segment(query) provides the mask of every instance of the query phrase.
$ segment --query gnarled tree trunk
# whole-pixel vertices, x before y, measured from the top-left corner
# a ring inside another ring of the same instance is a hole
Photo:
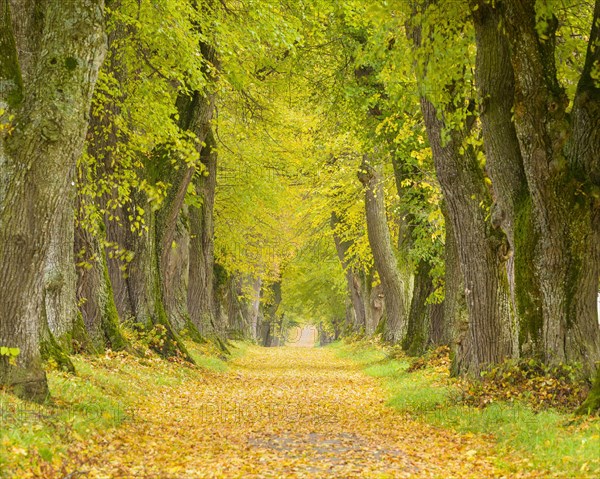
[[[489,194],[486,189],[483,177],[473,151],[466,149],[463,154],[459,151],[463,142],[463,132],[454,131],[449,142],[444,144],[442,140],[443,123],[438,119],[436,108],[427,100],[422,98],[421,103],[437,173],[447,207],[449,220],[457,243],[469,317],[468,332],[463,341],[471,343],[465,348],[472,353],[465,357],[458,372],[478,375],[480,371],[490,365],[499,363],[518,354],[515,318],[511,303],[505,263],[505,247],[502,235],[487,224],[486,212],[480,204],[490,204]]]
[[[0,384],[11,385],[18,394],[34,399],[43,399],[47,393],[47,385],[40,358],[40,333],[44,307],[44,288],[48,289],[47,260],[53,238],[53,224],[68,209],[73,187],[70,181],[76,160],[82,152],[91,98],[100,65],[105,53],[102,0],[47,1],[42,4],[17,0],[1,0],[0,8],[0,107],[15,118],[11,122],[5,114],[1,123],[10,122],[12,131],[2,128],[0,142],[0,271],[4,284],[0,291],[0,345],[20,348],[20,353],[14,366],[4,357],[0,357]]]
[[[486,169],[492,181],[495,200],[492,210],[492,227],[500,227],[507,237],[509,249],[506,263],[512,303],[519,319],[521,351],[526,354],[536,355],[541,352],[542,316],[538,275],[533,265],[539,236],[536,232],[531,213],[531,201],[513,119],[515,80],[510,55],[510,47],[500,25],[500,15],[497,6],[484,1],[479,1],[473,4],[473,17],[475,26],[477,50],[476,73],[476,83],[480,99],[480,113],[486,157]]]
[[[492,201],[474,150],[465,140],[471,132],[472,122],[466,121],[461,125],[453,126],[451,131],[441,118],[456,113],[454,104],[441,105],[444,114],[424,95],[421,99],[421,108],[432,152],[437,176],[445,200],[447,225],[451,223],[450,231],[454,234],[458,250],[468,314],[467,331],[461,341],[454,367],[455,373],[477,375],[488,366],[518,355],[517,331],[514,312],[510,298],[509,283],[506,271],[506,240],[502,232],[492,228],[488,222],[486,209],[491,207]],[[409,32],[415,49],[420,49],[424,42],[430,42],[429,38],[423,39],[420,27],[414,27]],[[423,83],[426,67],[431,60],[426,57],[423,68],[417,73],[419,85]],[[445,88],[456,88],[456,85],[444,85]]]
[[[600,86],[593,76],[594,67],[600,59],[600,1],[596,1],[586,58],[573,103],[572,112],[568,112],[569,99],[558,79],[555,63],[555,46],[558,21],[554,15],[546,16],[544,25],[538,25],[535,3],[507,0],[500,11],[503,28],[511,48],[511,60],[515,79],[514,122],[531,200],[531,215],[538,233],[534,262],[541,295],[543,345],[546,363],[553,364],[564,362],[582,363],[589,375],[593,374],[600,356],[600,330],[598,326],[596,300],[600,262],[600,204],[597,199],[600,188],[600,163],[597,158],[600,147]],[[530,285],[517,285],[518,290]]]

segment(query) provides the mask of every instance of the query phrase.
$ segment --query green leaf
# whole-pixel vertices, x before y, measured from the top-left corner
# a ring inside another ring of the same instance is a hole
[[[3,346],[1,347],[0,348],[0,356],[5,356],[12,357],[16,358],[20,353],[20,349],[18,348],[14,348]]]

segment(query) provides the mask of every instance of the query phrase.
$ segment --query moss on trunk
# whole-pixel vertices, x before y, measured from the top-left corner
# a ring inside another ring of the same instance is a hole
[[[79,311],[73,326],[72,339],[73,348],[76,353],[98,354],[102,352],[105,346],[99,341],[95,341],[88,332],[85,326],[82,313]]]
[[[112,350],[117,351],[128,349],[129,343],[124,337],[121,331],[119,317],[115,302],[111,283],[108,271],[108,266],[105,258],[103,255],[103,266],[104,278],[106,289],[106,295],[104,303],[104,311],[103,311],[101,324],[105,337],[106,343]]]
[[[432,280],[430,274],[431,266],[426,260],[421,260],[417,266],[411,303],[408,320],[408,326],[406,335],[402,342],[402,347],[409,356],[421,356],[425,351],[430,341],[429,335],[431,306],[426,303],[434,289]]]
[[[595,379],[587,398],[577,410],[576,414],[582,415],[586,415],[596,414],[600,415],[600,366],[597,370]]]
[[[41,343],[40,347],[42,360],[46,361],[55,362],[57,367],[62,370],[71,373],[76,373],[75,368],[69,356],[56,340],[50,331],[47,331],[45,338]]]
[[[535,256],[535,248],[538,241],[534,226],[533,209],[530,195],[525,195],[523,199],[515,206],[516,212],[514,237],[515,247],[515,292],[519,321],[519,341],[522,354],[528,356],[538,356],[542,350],[541,336],[543,327],[541,296],[539,288],[539,282],[534,272]]]
[[[194,360],[187,349],[181,337],[175,330],[170,322],[164,306],[161,279],[157,267],[154,272],[154,313],[149,325],[149,333],[154,334],[154,338],[150,343],[150,347],[156,352],[164,358],[175,357],[179,357],[195,365]],[[156,257],[157,262],[159,257]]]
[[[191,320],[188,315],[186,319],[184,328],[185,334],[189,339],[199,344],[204,344],[208,341],[202,335],[199,330],[196,326]]]

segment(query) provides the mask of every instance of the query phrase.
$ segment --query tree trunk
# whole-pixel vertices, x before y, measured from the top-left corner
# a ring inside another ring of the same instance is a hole
[[[74,238],[74,199],[75,191],[71,190],[68,196],[56,212],[55,219],[49,232],[50,242],[45,260],[43,294],[43,304],[40,335],[42,359],[54,361],[60,369],[71,372],[75,372],[75,368],[67,353],[72,351],[77,313],[76,296],[76,277],[73,246]],[[72,182],[73,175],[71,171],[68,182]]]
[[[244,298],[244,281],[239,275],[233,274],[229,274],[227,284],[227,314],[228,322],[227,337],[233,339],[241,340],[251,338],[251,321],[252,307],[251,303]]]
[[[359,171],[359,178],[365,189],[365,203],[367,227],[369,242],[373,255],[374,261],[383,289],[386,313],[383,328],[383,335],[385,340],[392,342],[400,341],[406,333],[407,321],[407,306],[405,302],[406,290],[409,286],[406,281],[402,281],[396,258],[392,247],[391,238],[386,213],[384,197],[384,190],[381,176],[376,167],[370,164],[367,156],[365,155]]]
[[[509,246],[507,268],[512,303],[519,316],[521,352],[527,355],[536,355],[542,352],[541,334],[542,330],[542,313],[540,299],[539,279],[536,270],[532,266],[535,261],[538,237],[531,213],[531,201],[527,187],[527,183],[513,118],[515,82],[508,41],[500,29],[500,13],[497,6],[479,0],[473,6],[473,15],[476,33],[477,53],[476,80],[480,101],[480,112],[486,156],[486,168],[492,180],[495,196],[495,203],[492,208],[492,226],[502,228],[507,237]]]
[[[1,0],[0,8],[0,106],[14,117],[12,134],[1,133],[0,151],[0,269],[4,283],[0,291],[0,344],[21,349],[14,366],[4,357],[0,357],[0,384],[12,385],[17,393],[33,399],[43,399],[47,393],[46,379],[40,362],[40,336],[44,297],[46,259],[51,247],[53,222],[67,209],[72,189],[69,179],[83,146],[91,97],[105,49],[103,22],[103,2],[99,0],[50,1],[43,4],[43,16],[31,2]],[[23,57],[23,68],[18,66]]]
[[[135,321],[135,312],[130,295],[130,291],[127,278],[129,273],[122,268],[129,268],[128,262],[121,258],[117,251],[128,251],[135,255],[134,248],[134,235],[129,228],[128,224],[124,223],[129,213],[128,211],[133,211],[131,205],[127,211],[124,207],[119,206],[104,215],[104,223],[106,230],[106,240],[109,245],[105,250],[108,271],[113,293],[114,301],[121,321]],[[105,205],[108,198],[103,198],[102,201]],[[148,211],[147,216],[152,215]],[[120,220],[112,219],[114,217]]]
[[[76,278],[73,245],[74,239],[74,193],[72,189],[65,201],[64,207],[58,211],[50,233],[50,243],[46,259],[44,278],[45,283],[44,288],[45,314],[49,330],[62,346],[70,349],[70,336],[72,332],[77,312],[75,293]],[[69,173],[69,182],[72,182],[73,175]]]
[[[112,291],[104,249],[101,243],[104,235],[104,228],[103,224],[98,225],[98,230],[90,231],[78,223],[75,239],[75,250],[77,254],[77,289],[76,296],[79,307],[81,324],[76,325],[74,333],[74,341],[78,342],[78,349],[92,353],[102,352],[107,347],[115,351],[122,350],[127,347],[127,342],[121,333],[120,322]]]
[[[408,319],[407,333],[402,342],[403,349],[411,356],[419,356],[425,352],[430,343],[430,337],[432,305],[427,304],[427,300],[434,290],[433,282],[430,274],[431,266],[426,260],[420,260],[415,273],[415,283],[410,308]]]
[[[600,203],[597,199],[600,188],[600,169],[597,153],[600,149],[600,89],[592,77],[594,66],[600,59],[600,50],[597,46],[600,36],[600,1],[596,2],[586,58],[570,115],[567,111],[569,100],[558,80],[555,64],[555,46],[558,21],[554,16],[547,18],[544,31],[537,30],[535,4],[509,0],[502,11],[502,23],[511,48],[511,59],[515,77],[514,120],[523,164],[531,198],[531,215],[539,232],[535,262],[541,296],[543,342],[546,362],[552,364],[563,362],[581,363],[590,376],[594,373],[600,354],[600,329],[598,325],[596,300],[600,259]]]
[[[262,281],[260,277],[252,279],[252,293],[250,313],[251,335],[251,339],[258,340],[259,334],[259,329],[261,320],[260,315],[260,304],[262,285]]]
[[[282,319],[278,313],[279,306],[282,300],[281,291],[281,282],[277,281],[270,285],[270,296],[264,307],[265,312],[263,326],[263,346],[272,347],[280,346],[282,342],[281,327]]]
[[[457,100],[451,104],[440,106],[440,112],[426,96],[421,97],[421,107],[437,174],[447,209],[446,218],[457,244],[468,312],[468,332],[461,341],[460,348],[466,354],[461,354],[455,364],[455,372],[461,374],[471,374],[476,377],[488,366],[518,355],[518,340],[514,312],[510,300],[509,283],[506,271],[507,242],[503,233],[490,227],[487,218],[487,210],[492,206],[491,196],[485,184],[483,173],[478,163],[474,149],[464,140],[471,134],[472,122],[467,120],[450,131],[442,118],[456,113]],[[414,47],[419,50],[424,42],[430,42],[430,38],[423,39],[420,27],[415,27],[409,31]],[[422,71],[417,73],[417,83],[422,84],[425,80]],[[448,89],[461,89],[461,85],[441,85]],[[431,59],[425,58],[425,67]]]
[[[190,206],[189,210],[190,218],[190,249],[188,302],[188,309],[191,320],[202,334],[214,333],[216,317],[214,282],[214,206],[216,187],[217,163],[214,138],[211,131],[206,138],[206,146],[202,149],[201,160],[205,168],[204,173],[196,179],[197,192],[203,200],[201,206]]]
[[[457,242],[469,317],[469,331],[464,340],[472,344],[465,347],[473,353],[466,357],[458,373],[471,373],[476,376],[489,365],[498,363],[518,354],[516,323],[511,304],[506,269],[505,243],[502,235],[490,228],[487,222],[485,209],[481,205],[490,205],[490,199],[474,153],[470,148],[460,153],[464,133],[457,131],[452,132],[450,142],[442,143],[442,131],[444,126],[438,118],[436,108],[424,97],[421,103],[437,173],[448,210],[448,217]]]
[[[445,316],[445,305],[443,300],[441,303],[436,303],[428,305],[429,309],[429,333],[430,345],[435,348],[441,346],[449,346],[450,344],[449,330],[446,317]]]
[[[173,243],[166,268],[163,274],[165,281],[165,303],[169,318],[175,329],[179,331],[190,327],[190,319],[187,306],[188,296],[190,249],[189,216],[189,208],[184,205],[180,214],[173,239]],[[194,338],[194,331],[190,333]]]
[[[464,371],[468,370],[468,365],[472,363],[472,346],[468,338],[469,322],[465,293],[463,274],[461,270],[460,257],[452,223],[448,217],[447,209],[443,207],[446,228],[445,253],[445,276],[444,280],[445,286],[445,294],[443,306],[443,314],[445,321],[452,354],[451,375],[455,376]]]
[[[386,315],[386,309],[385,296],[382,284],[380,283],[368,290],[369,303],[366,327],[366,335],[369,337],[379,333],[383,333],[385,327]]]
[[[353,321],[350,327],[353,332],[366,332],[368,309],[368,303],[369,297],[366,285],[366,279],[363,272],[357,270],[349,264],[347,253],[351,245],[351,241],[343,241],[340,236],[336,231],[336,227],[341,221],[335,213],[332,213],[331,220],[334,241],[339,259],[344,270],[347,284],[348,293],[351,301],[351,305],[353,313]]]

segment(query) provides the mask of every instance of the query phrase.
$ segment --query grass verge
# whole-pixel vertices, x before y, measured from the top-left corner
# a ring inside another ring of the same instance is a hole
[[[189,341],[186,345],[199,367],[191,367],[189,363],[163,360],[149,351],[145,358],[137,358],[125,353],[108,352],[97,356],[71,356],[76,370],[76,376],[54,369],[47,373],[52,398],[42,405],[23,401],[10,394],[0,391],[0,479],[21,477],[20,471],[40,471],[38,477],[42,477],[45,463],[58,466],[65,455],[71,442],[117,427],[125,421],[133,420],[136,405],[152,400],[161,388],[176,387],[186,381],[198,380],[202,374],[220,374],[228,370],[227,360],[243,355],[247,347],[245,343],[237,342],[231,344],[232,357],[226,359],[209,344],[198,345]]]
[[[600,477],[600,418],[582,418],[552,409],[537,411],[520,402],[496,402],[482,408],[465,405],[459,400],[461,392],[458,382],[448,378],[445,368],[427,367],[411,372],[407,371],[411,363],[409,359],[391,359],[382,348],[374,344],[357,344],[336,343],[329,346],[341,357],[350,358],[360,365],[368,375],[382,378],[389,395],[388,406],[436,426],[448,428],[464,434],[484,434],[494,438],[500,459],[507,452],[516,452],[517,462],[513,460],[516,454],[510,454],[511,461],[498,460],[498,465],[510,474],[525,470],[542,470],[544,479],[583,479]]]

